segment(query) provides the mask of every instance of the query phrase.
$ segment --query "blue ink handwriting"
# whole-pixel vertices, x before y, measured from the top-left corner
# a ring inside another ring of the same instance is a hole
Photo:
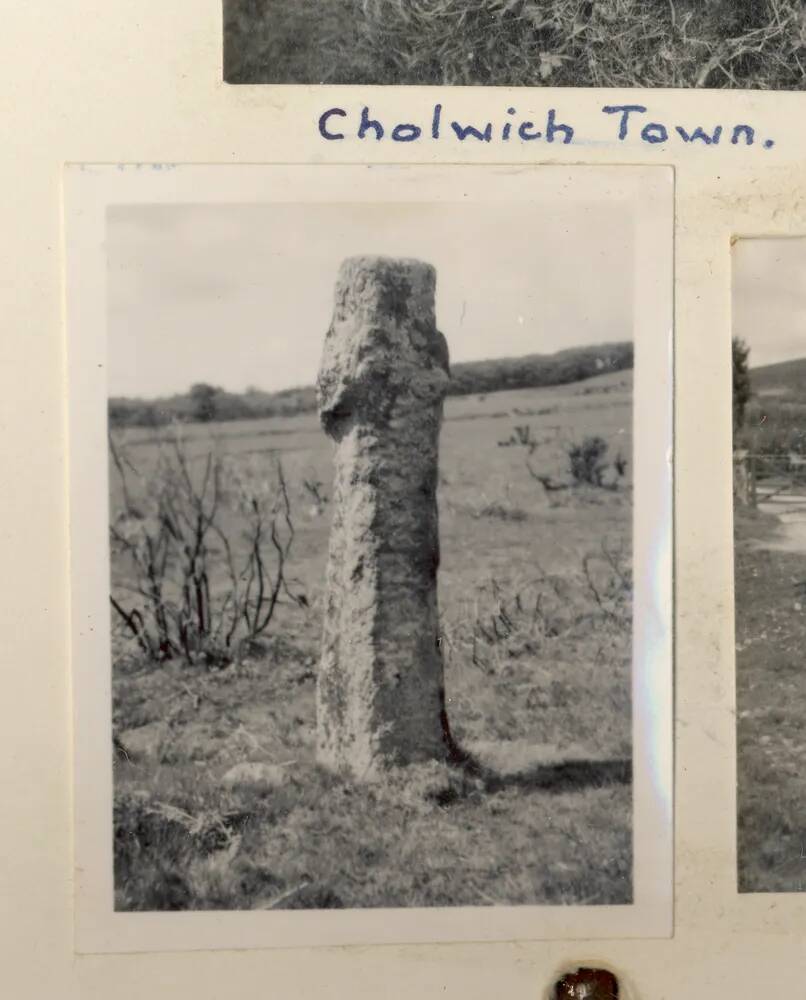
[[[409,121],[390,121],[366,105],[352,111],[339,107],[331,107],[321,114],[317,122],[320,138],[329,142],[346,141],[408,143],[449,140],[468,145],[516,142],[524,144],[540,141],[549,144],[602,144],[602,138],[582,136],[568,120],[561,117],[555,107],[538,114],[532,113],[522,114],[513,106],[508,106],[499,119],[472,119],[446,114],[443,103],[436,103],[426,114]],[[604,140],[658,147],[670,145],[704,148],[724,145],[773,149],[775,140],[759,138],[757,128],[747,123],[716,123],[712,124],[682,123],[652,120],[647,106],[636,104],[602,106],[601,113],[616,127]]]

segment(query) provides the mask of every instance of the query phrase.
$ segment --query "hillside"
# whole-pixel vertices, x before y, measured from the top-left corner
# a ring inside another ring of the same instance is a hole
[[[749,369],[752,395],[747,408],[745,423],[737,438],[738,446],[748,448],[757,454],[774,455],[784,455],[792,451],[806,455],[806,358]]]
[[[111,427],[156,426],[175,420],[186,422],[222,421],[293,415],[314,411],[316,407],[315,387],[311,386],[294,388],[272,393],[251,389],[241,394],[230,393],[210,385],[196,385],[187,393],[151,400],[114,397],[109,399],[109,422]],[[631,369],[633,365],[633,345],[630,341],[568,349],[549,355],[534,354],[521,357],[459,363],[452,367],[449,395],[456,396],[491,393],[505,390],[546,387],[580,381],[605,373]]]
[[[806,357],[750,369],[750,375],[753,392],[761,396],[773,394],[779,396],[796,396],[806,400]]]
[[[609,372],[631,369],[633,365],[633,344],[629,342],[568,349],[551,355],[534,354],[516,358],[506,358],[488,361],[461,363],[452,366],[449,395],[465,395],[494,392],[506,389],[535,388],[571,383]]]

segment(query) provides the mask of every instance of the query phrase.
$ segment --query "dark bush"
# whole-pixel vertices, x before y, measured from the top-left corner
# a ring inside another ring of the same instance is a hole
[[[581,443],[571,445],[568,450],[569,466],[569,471],[576,484],[587,484],[598,487],[603,486],[603,475],[609,464],[603,461],[608,449],[608,444],[600,436],[586,437]]]

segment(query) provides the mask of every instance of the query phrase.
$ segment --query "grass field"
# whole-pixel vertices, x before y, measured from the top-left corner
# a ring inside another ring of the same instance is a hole
[[[753,395],[748,404],[744,426],[737,441],[737,445],[748,448],[753,454],[776,455],[786,455],[790,450],[806,454],[806,358],[752,369],[750,373]]]
[[[389,84],[642,87],[727,87],[757,89],[803,89],[806,29],[800,0],[591,0],[283,0],[224,0],[225,43],[224,54],[225,79],[232,83]]]
[[[806,640],[806,560],[803,554],[764,547],[775,542],[779,530],[773,517],[736,510],[736,615],[738,751],[738,849],[740,891],[752,892],[806,891],[806,824],[804,814],[803,768],[806,761],[806,679],[803,668]]]
[[[184,445],[192,458],[214,449],[261,472],[279,457],[285,469],[296,533],[287,571],[302,602],[283,603],[265,638],[224,670],[147,662],[115,617],[114,624],[115,830],[116,906],[120,909],[224,909],[630,902],[632,894],[631,715],[631,372],[618,372],[567,386],[448,399],[441,441],[440,511],[442,560],[439,587],[449,715],[456,739],[484,765],[480,774],[433,764],[400,769],[384,785],[356,787],[321,771],[314,765],[314,696],[329,523],[331,449],[314,416],[187,426]],[[567,450],[591,434],[608,441],[608,459],[625,458],[623,475],[607,470],[604,487],[569,485]],[[118,447],[147,480],[157,467],[158,432],[134,429],[116,434]],[[121,591],[131,567],[119,559],[112,566],[113,593]],[[119,475],[111,465],[112,514],[123,505]],[[253,774],[232,778],[232,767],[254,762]],[[227,531],[238,537],[237,514],[233,509]],[[547,489],[529,473],[533,471],[560,489]],[[319,503],[303,481],[318,483]]]

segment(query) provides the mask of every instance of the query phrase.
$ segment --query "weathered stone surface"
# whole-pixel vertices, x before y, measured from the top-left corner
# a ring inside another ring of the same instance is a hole
[[[447,343],[435,324],[435,270],[420,261],[364,257],[344,261],[337,282],[333,321],[326,337],[318,384],[319,413],[325,432],[336,442],[333,504],[322,655],[317,683],[317,758],[326,766],[361,777],[373,777],[384,764],[445,758],[447,749],[442,656],[438,641],[437,573],[439,561],[437,496],[439,435],[443,400],[449,381]]]

